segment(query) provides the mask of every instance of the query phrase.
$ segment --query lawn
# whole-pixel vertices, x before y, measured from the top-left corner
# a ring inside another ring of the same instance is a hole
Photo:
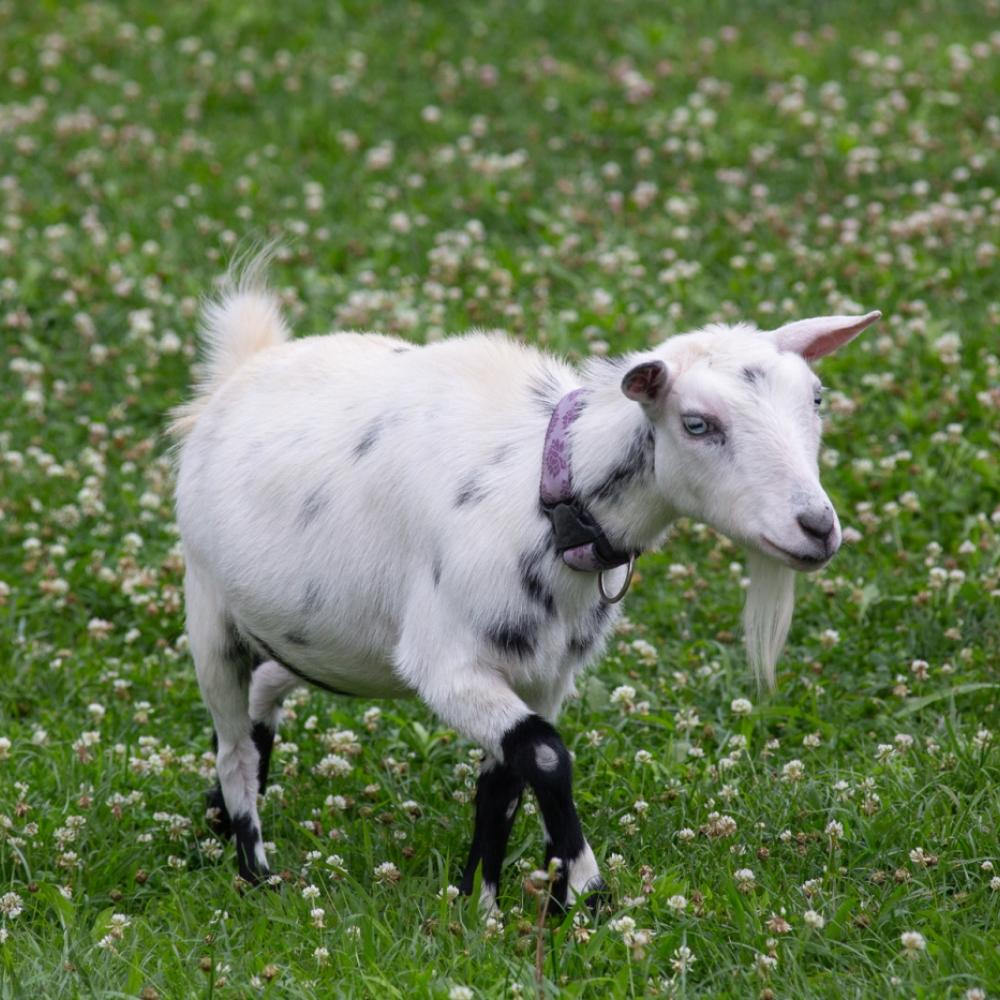
[[[0,42],[0,996],[31,998],[569,997],[976,998],[1000,996],[1000,349],[1000,7],[995,0],[802,4],[526,0],[522,4],[401,2],[1,3]],[[798,607],[775,694],[755,691],[739,636],[745,555],[701,524],[681,523],[661,552],[642,557],[623,625],[559,723],[576,757],[576,792],[585,827],[614,892],[610,911],[538,922],[539,899],[523,883],[544,852],[531,802],[516,826],[498,915],[453,895],[469,837],[477,752],[415,703],[353,700],[301,689],[291,697],[262,814],[281,889],[238,891],[232,847],[212,838],[203,815],[212,733],[186,649],[166,414],[189,386],[199,301],[241,245],[276,237],[283,246],[272,272],[298,334],[373,328],[424,342],[475,326],[498,327],[576,359],[648,345],[711,321],[745,319],[765,327],[803,316],[882,309],[884,321],[820,367],[826,390],[822,480],[838,507],[848,543],[827,570],[798,581]],[[333,751],[349,763],[335,774],[317,764]]]

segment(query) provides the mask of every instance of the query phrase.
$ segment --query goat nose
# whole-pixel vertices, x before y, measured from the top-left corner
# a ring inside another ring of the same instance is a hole
[[[797,521],[804,532],[809,536],[825,543],[834,527],[834,516],[832,508],[827,505],[809,509],[797,515]]]

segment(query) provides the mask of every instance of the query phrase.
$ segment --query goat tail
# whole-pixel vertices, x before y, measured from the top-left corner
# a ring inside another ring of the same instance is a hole
[[[190,433],[209,396],[256,353],[289,341],[290,332],[281,313],[279,299],[266,283],[266,270],[276,248],[272,243],[261,249],[235,257],[217,291],[203,306],[199,334],[203,357],[199,366],[192,399],[172,410],[170,432],[178,441]]]
[[[758,553],[748,552],[748,564],[750,579],[744,609],[744,628],[747,653],[757,679],[759,690],[773,690],[775,682],[775,666],[782,652],[791,622],[794,603],[795,574],[793,570],[775,560]]]

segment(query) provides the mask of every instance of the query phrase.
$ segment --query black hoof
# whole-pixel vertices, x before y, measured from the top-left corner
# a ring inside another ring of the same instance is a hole
[[[267,869],[251,869],[239,866],[238,877],[248,887],[253,888],[262,885],[269,885],[268,881],[272,873]]]
[[[589,881],[585,886],[582,893],[585,904],[591,912],[595,914],[600,911],[611,908],[612,899],[611,890],[602,877],[598,875]]]
[[[230,838],[233,834],[233,828],[231,819],[227,811],[220,786],[217,784],[206,793],[206,817],[209,827],[214,835],[225,840]]]

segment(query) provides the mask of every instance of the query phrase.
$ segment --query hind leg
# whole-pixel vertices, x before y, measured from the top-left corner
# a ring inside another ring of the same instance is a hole
[[[252,725],[251,736],[258,753],[258,792],[265,794],[270,760],[274,739],[281,716],[281,707],[284,697],[294,688],[302,683],[300,679],[273,660],[268,660],[254,669],[251,680],[249,696],[249,712]]]
[[[260,755],[253,739],[253,727],[249,712],[249,690],[255,655],[227,616],[216,591],[202,581],[189,565],[185,583],[188,634],[202,696],[212,716],[217,740],[216,766],[221,804],[218,826],[224,831],[226,827],[235,835],[239,875],[248,882],[255,883],[269,874],[256,801],[258,788]]]
[[[302,683],[299,679],[273,660],[268,660],[253,668],[249,694],[249,712],[252,724],[251,737],[258,754],[258,793],[263,795],[266,790],[270,760],[277,727],[280,721],[282,700],[292,689]],[[207,816],[210,827],[217,836],[227,840],[233,833],[233,827],[222,793],[221,785],[218,781],[206,796]],[[213,751],[218,752],[218,736],[213,733]]]

